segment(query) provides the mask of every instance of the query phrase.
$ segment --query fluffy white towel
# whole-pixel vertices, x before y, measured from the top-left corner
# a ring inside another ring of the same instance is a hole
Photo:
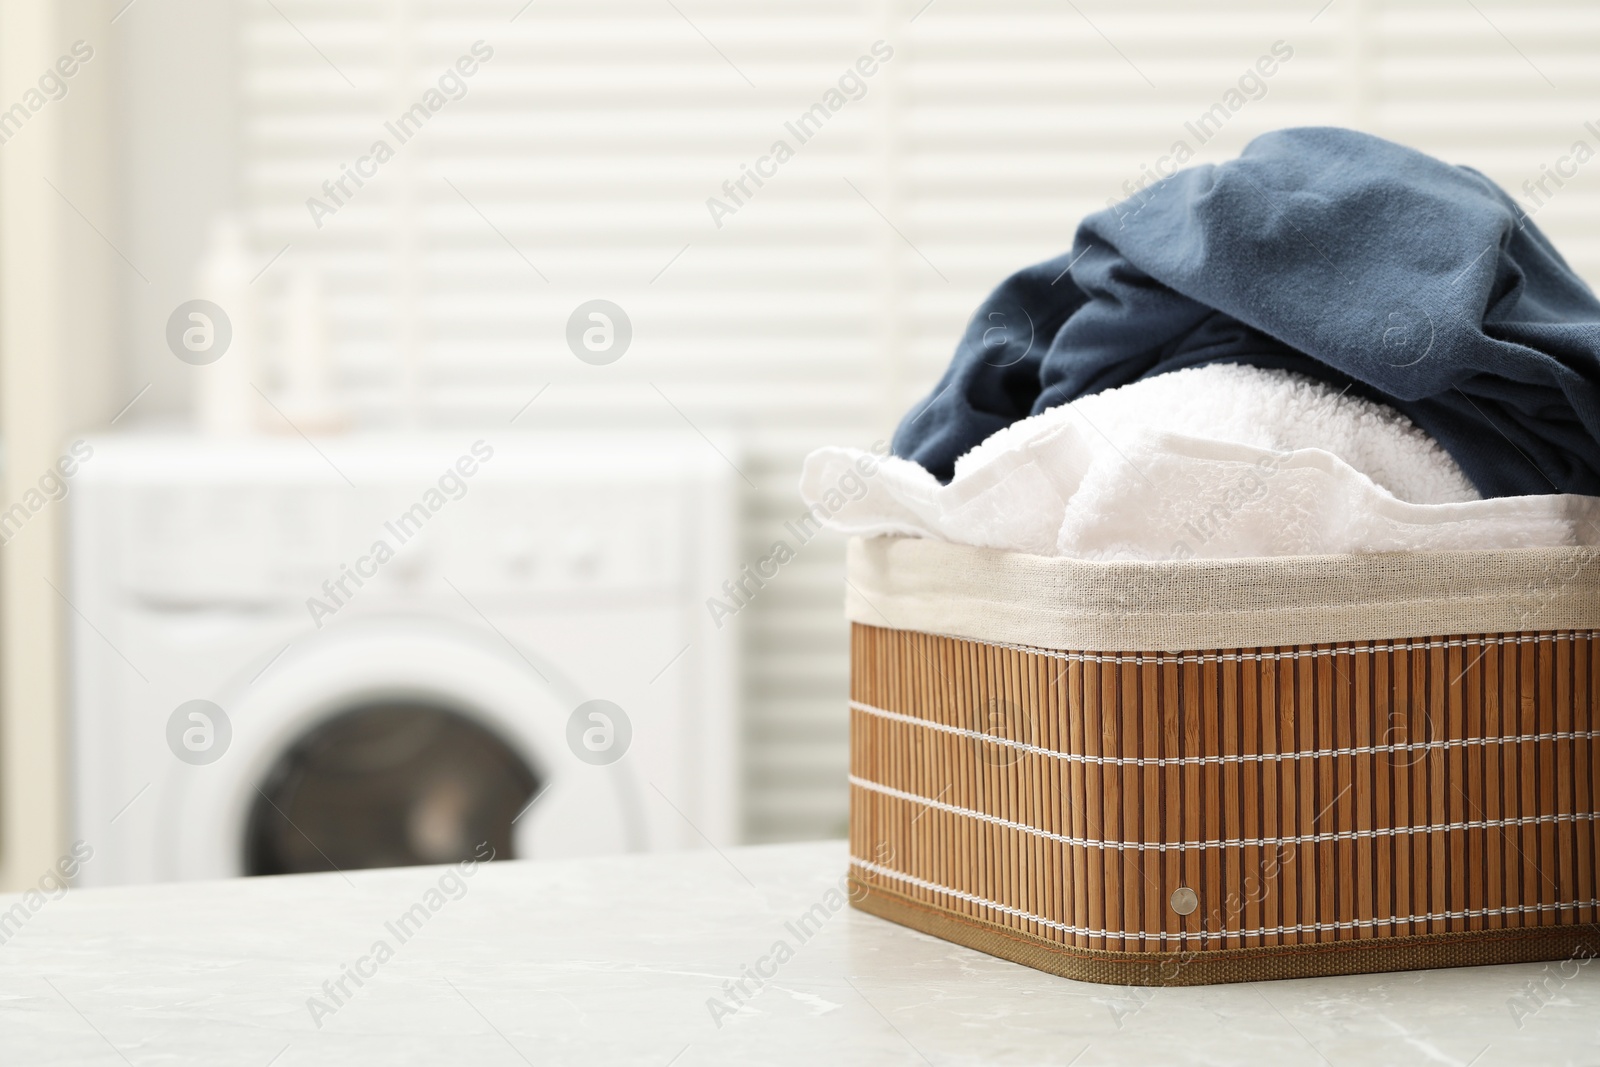
[[[1450,457],[1434,441],[1394,410],[1290,373],[1241,365],[1213,364],[1134,382],[1028,418],[998,432],[957,461],[954,479],[944,487],[917,464],[840,448],[822,448],[808,456],[801,479],[801,496],[836,529],[858,535],[903,534],[1029,553],[1093,559],[1148,560],[1600,544],[1600,499],[1565,495],[1482,500]]]

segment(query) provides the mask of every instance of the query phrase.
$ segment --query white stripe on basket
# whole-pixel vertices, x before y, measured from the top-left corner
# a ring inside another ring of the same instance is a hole
[[[1450,748],[1572,740],[1594,740],[1600,737],[1600,730],[1561,731],[1493,738],[1471,738],[1392,745],[1376,745],[1283,752],[1208,756],[1161,757],[1122,757],[1067,753],[877,707],[860,701],[850,700],[851,709],[881,719],[950,734],[975,741],[988,742],[1021,752],[1068,762],[1104,766],[1166,767],[1280,762],[1329,757],[1424,753]]]
[[[1310,844],[1480,829],[1507,828],[1566,822],[1593,822],[1600,814],[1592,812],[1560,813],[1499,819],[1468,820],[1460,822],[1325,832],[1266,838],[1235,838],[1188,842],[1143,842],[1068,836],[898,789],[850,774],[849,784],[871,792],[1055,841],[1066,846],[1123,851],[1151,851],[1160,853],[1190,849],[1266,847],[1288,844]]]
[[[1502,634],[1487,638],[1456,637],[1382,641],[1343,642],[1337,647],[1297,649],[1287,651],[1077,652],[953,635],[907,631],[921,636],[929,636],[1027,653],[1070,662],[1123,665],[1197,664],[1243,662],[1272,662],[1329,656],[1353,656],[1359,653],[1388,653],[1457,648],[1487,648],[1534,643],[1600,639],[1600,629],[1581,629],[1527,634]]]
[[[872,875],[906,883],[927,891],[939,893],[1068,934],[1117,940],[1135,940],[1152,939],[1182,941],[1202,941],[1232,938],[1374,928],[1406,923],[1572,910],[1600,906],[1600,900],[1456,910],[1365,920],[1302,923],[1250,929],[1169,933],[1164,932],[1120,931],[1072,926],[982,897],[910,875],[852,855],[851,863]]]

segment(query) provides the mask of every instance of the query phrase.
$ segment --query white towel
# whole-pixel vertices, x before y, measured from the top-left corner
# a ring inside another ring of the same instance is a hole
[[[1241,365],[1213,364],[1133,382],[1020,421],[998,432],[957,461],[953,481],[944,487],[915,463],[841,448],[821,448],[807,458],[801,480],[801,496],[836,530],[859,535],[902,534],[1021,552],[1091,559],[1153,560],[1600,544],[1600,499],[1567,495],[1480,499],[1457,465],[1433,440],[1394,410],[1290,373]]]

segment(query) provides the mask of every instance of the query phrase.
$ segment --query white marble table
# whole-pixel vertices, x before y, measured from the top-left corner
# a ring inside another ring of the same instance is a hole
[[[789,925],[837,886],[846,859],[842,843],[567,862],[486,864],[458,881],[432,868],[71,892],[38,908],[0,947],[0,1063],[294,1065],[315,1063],[610,1064],[1081,1064],[1143,1063],[1406,1064],[1600,1064],[1600,966],[1528,965],[1189,989],[1136,990],[1073,983],[941,942],[844,907],[802,940]],[[730,980],[765,956],[770,978],[730,1015],[707,1007]],[[780,963],[770,952],[780,939],[793,952]],[[359,963],[361,985],[346,976],[342,995],[336,982]],[[393,952],[381,961],[370,953],[380,940]],[[419,903],[411,924],[390,926]]]

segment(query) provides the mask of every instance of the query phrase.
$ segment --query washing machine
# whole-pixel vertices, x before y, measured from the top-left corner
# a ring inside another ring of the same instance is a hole
[[[691,435],[503,433],[219,439],[173,434],[101,436],[71,483],[69,564],[72,799],[75,835],[94,847],[81,884],[102,885],[452,862],[474,857],[554,858],[734,843],[740,823],[734,702],[737,626],[713,622],[704,604],[736,570],[734,444]]]

